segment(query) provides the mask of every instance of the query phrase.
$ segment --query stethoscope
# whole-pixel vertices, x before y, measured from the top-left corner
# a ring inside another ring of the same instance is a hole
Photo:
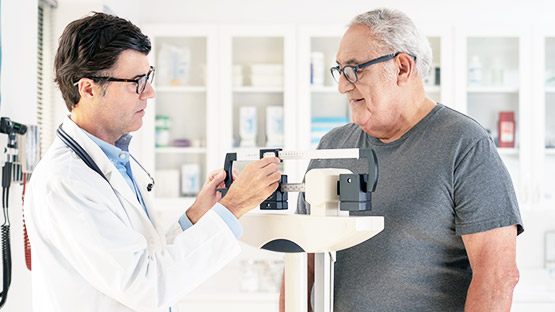
[[[56,131],[59,138],[72,150],[84,161],[87,166],[100,175],[109,183],[110,183],[106,177],[94,161],[84,149],[71,137],[63,130],[62,125],[60,125]],[[130,154],[131,157],[146,174],[147,174],[151,181],[147,186],[147,191],[151,191],[155,183],[154,179],[144,167]]]

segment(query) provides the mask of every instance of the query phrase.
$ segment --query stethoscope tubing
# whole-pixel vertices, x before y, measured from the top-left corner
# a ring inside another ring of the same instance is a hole
[[[84,161],[87,166],[100,175],[110,184],[110,183],[106,177],[95,162],[85,150],[71,137],[63,130],[62,125],[59,125],[56,132],[58,137],[72,150]],[[154,179],[152,177],[146,169],[130,154],[131,157],[148,176],[152,182],[147,185],[147,191],[151,191],[155,183]]]

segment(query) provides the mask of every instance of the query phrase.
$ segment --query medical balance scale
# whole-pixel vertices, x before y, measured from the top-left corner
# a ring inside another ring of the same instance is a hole
[[[305,151],[283,151],[279,149],[262,149],[258,152],[227,153],[224,165],[226,172],[225,188],[219,189],[224,197],[232,182],[232,167],[234,161],[252,161],[265,157],[277,157],[281,160],[318,159],[368,159],[368,174],[354,174],[348,169],[325,168],[313,169],[305,174],[305,183],[287,183],[287,175],[282,175],[278,189],[260,205],[260,210],[283,210],[288,208],[287,192],[305,192],[305,199],[310,205],[310,215],[286,214],[258,214],[248,213],[240,218],[244,230],[241,241],[256,248],[285,253],[285,312],[307,312],[308,295],[307,290],[307,253],[315,253],[314,312],[333,312],[334,263],[336,258],[336,252],[362,243],[382,231],[384,227],[384,216],[349,216],[349,211],[370,211],[372,194],[376,188],[378,177],[378,168],[376,154],[372,149],[329,149]]]

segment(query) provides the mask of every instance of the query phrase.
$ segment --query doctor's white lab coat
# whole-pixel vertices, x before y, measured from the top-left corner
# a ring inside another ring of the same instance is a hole
[[[100,148],[79,128],[67,117],[63,124],[64,131],[82,146],[96,163],[107,178],[110,184],[90,168],[57,137],[54,142],[33,173],[25,202],[25,211],[32,251],[32,288],[33,310],[42,312],[153,311],[168,311],[172,304],[172,312],[177,311],[176,303],[207,278],[220,269],[239,253],[240,248],[233,233],[217,213],[210,211],[195,225],[183,232],[177,221],[167,233],[162,233],[155,219],[155,214],[146,189],[148,181],[145,173],[131,160],[132,171],[149,212],[150,220],[133,192],[122,176]]]

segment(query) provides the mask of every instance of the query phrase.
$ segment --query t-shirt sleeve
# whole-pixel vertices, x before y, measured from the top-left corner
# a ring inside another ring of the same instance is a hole
[[[479,140],[457,159],[454,170],[454,178],[455,230],[457,235],[471,234],[512,225],[517,225],[518,234],[523,233],[523,226],[514,189],[510,175],[502,161],[492,140],[488,136]]]

